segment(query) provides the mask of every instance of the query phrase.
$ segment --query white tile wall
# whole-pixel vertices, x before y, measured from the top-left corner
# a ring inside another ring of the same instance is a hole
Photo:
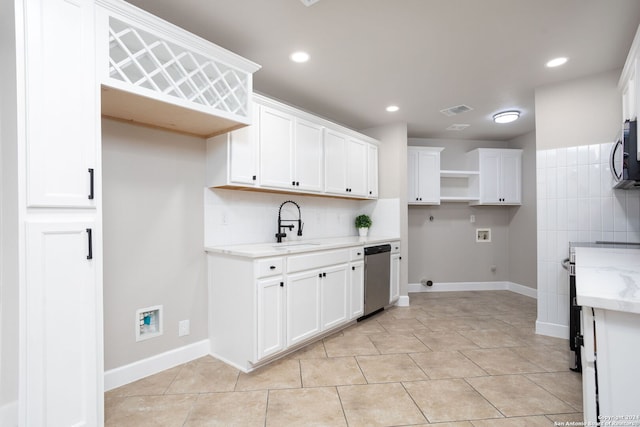
[[[537,200],[538,242],[538,322],[561,327],[568,327],[568,276],[560,262],[568,256],[568,246],[571,241],[588,241],[605,240],[631,242],[640,242],[640,190],[613,190],[609,159],[609,154],[612,143],[583,146],[537,151]]]
[[[291,233],[287,232],[288,236],[286,240],[304,240],[318,238],[350,236],[358,235],[354,223],[355,217],[363,212],[371,216],[373,224],[370,230],[371,235],[400,236],[399,215],[399,199],[383,199],[367,201],[319,197],[204,188],[205,219],[205,246],[275,242],[275,235],[277,226],[278,208],[285,200],[293,200],[300,206],[302,219],[304,223],[302,238],[296,235],[297,228]],[[282,218],[297,219],[297,210],[291,203],[283,207]]]

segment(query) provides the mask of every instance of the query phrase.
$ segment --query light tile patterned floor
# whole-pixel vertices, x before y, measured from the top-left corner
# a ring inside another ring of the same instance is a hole
[[[436,423],[442,427],[464,427],[553,426],[555,422],[582,421],[581,376],[568,370],[569,358],[568,341],[534,334],[536,300],[506,291],[478,292],[450,292],[410,294],[411,308],[395,307],[337,333],[250,374],[245,374],[211,357],[205,357],[108,392],[105,397],[106,426],[350,426],[423,426]]]

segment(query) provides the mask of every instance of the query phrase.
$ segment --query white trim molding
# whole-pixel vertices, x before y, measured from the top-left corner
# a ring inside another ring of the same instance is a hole
[[[424,286],[419,283],[412,283],[408,284],[408,293],[429,292],[465,291],[479,291],[502,290],[506,290],[536,299],[537,297],[537,289],[532,288],[508,281],[497,281],[495,282],[448,282],[434,283],[433,286],[429,287]]]
[[[399,307],[409,307],[410,305],[410,300],[408,295],[404,296],[400,296],[399,298],[394,305],[398,306]]]
[[[569,327],[565,325],[536,321],[536,333],[542,335],[550,336],[558,338],[567,339],[569,338]]]
[[[184,363],[186,363],[209,354],[210,352],[210,341],[207,339],[156,355],[149,358],[143,359],[127,365],[106,371],[104,375],[104,384],[105,392],[121,386],[138,380]]]

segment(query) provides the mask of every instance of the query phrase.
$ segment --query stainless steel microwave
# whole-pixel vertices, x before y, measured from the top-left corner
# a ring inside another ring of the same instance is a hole
[[[611,172],[613,176],[615,189],[625,189],[640,188],[640,166],[637,137],[637,120],[628,120],[624,122],[623,128],[617,137],[615,142],[611,150],[610,161]]]

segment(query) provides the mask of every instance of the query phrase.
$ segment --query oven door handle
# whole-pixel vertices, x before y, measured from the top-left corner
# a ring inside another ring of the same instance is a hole
[[[569,258],[565,258],[561,263],[563,268],[568,271],[570,271],[569,265],[570,261],[570,259]]]

